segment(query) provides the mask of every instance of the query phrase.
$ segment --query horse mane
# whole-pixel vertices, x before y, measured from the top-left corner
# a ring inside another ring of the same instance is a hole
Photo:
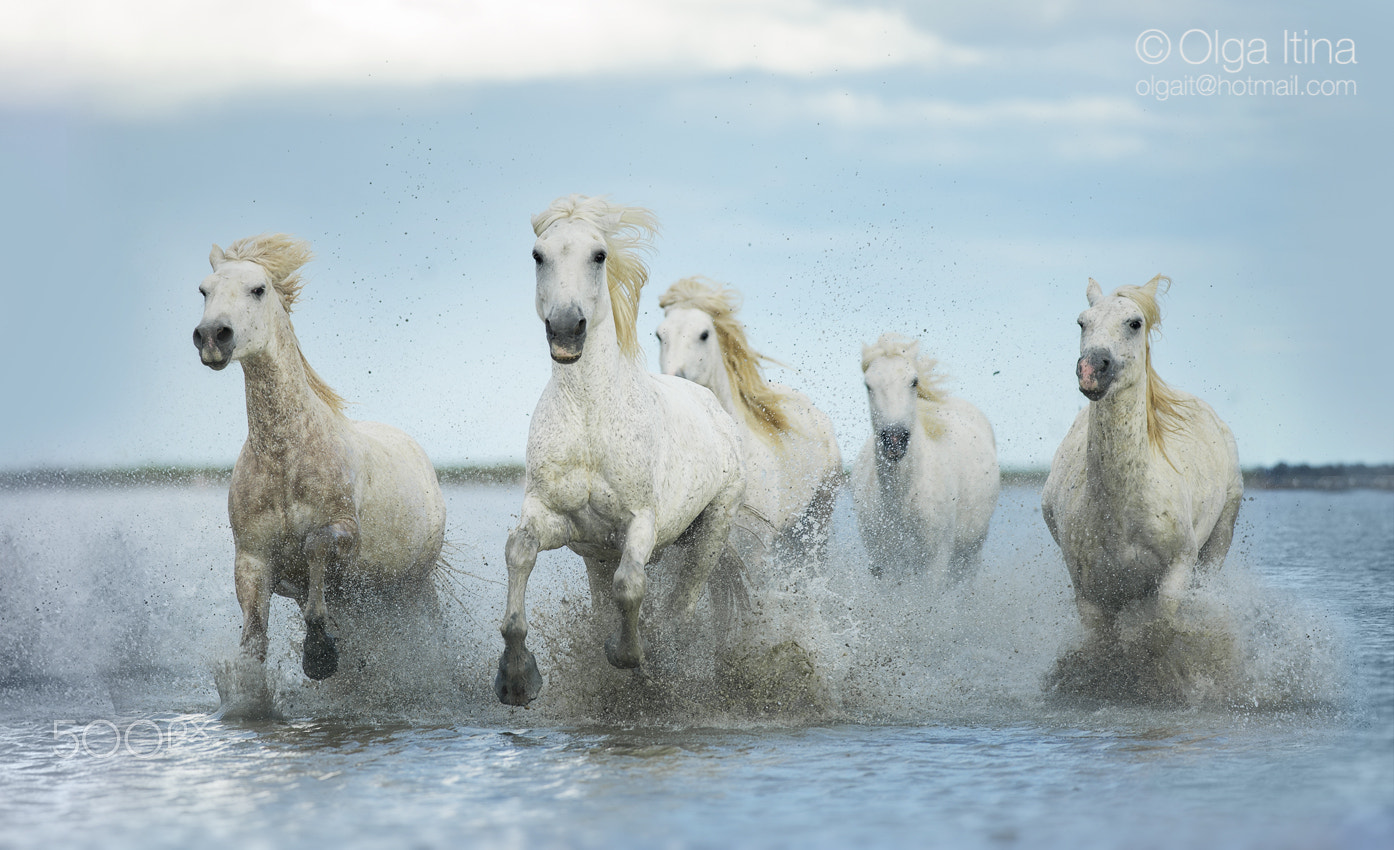
[[[950,397],[945,388],[946,376],[938,371],[938,361],[925,355],[920,355],[918,341],[902,335],[888,332],[881,335],[872,346],[863,346],[862,371],[866,371],[874,360],[883,357],[897,357],[909,360],[914,364],[918,378],[917,389],[917,410],[920,423],[928,437],[935,440],[943,435],[946,426],[938,408]]]
[[[299,270],[314,257],[308,242],[280,233],[261,235],[238,240],[223,252],[225,259],[248,261],[261,266],[265,271],[287,314],[291,312],[304,284]],[[309,384],[313,392],[334,412],[342,414],[347,403],[310,366],[299,346],[297,337],[295,344]]]
[[[1146,409],[1148,441],[1165,455],[1165,435],[1180,430],[1196,410],[1193,400],[1183,395],[1161,379],[1153,369],[1151,358],[1152,333],[1161,325],[1159,295],[1170,288],[1171,279],[1159,274],[1142,286],[1123,285],[1117,288],[1113,294],[1132,301],[1142,312],[1146,331],[1145,348],[1145,365],[1147,381]]]
[[[672,284],[659,300],[659,307],[682,306],[700,310],[711,316],[722,353],[723,364],[735,396],[752,427],[773,438],[792,428],[785,406],[786,395],[768,384],[761,371],[761,361],[784,365],[752,349],[747,339],[743,325],[736,316],[742,303],[742,297],[738,291],[701,277],[686,277]]]
[[[637,321],[640,293],[648,278],[648,269],[640,253],[651,249],[652,240],[658,229],[657,217],[646,208],[619,205],[602,196],[594,197],[573,194],[555,200],[547,209],[531,218],[534,231],[538,236],[558,221],[570,218],[582,220],[598,228],[602,234],[607,251],[606,272],[616,333],[621,351],[636,361],[642,356],[637,337]]]

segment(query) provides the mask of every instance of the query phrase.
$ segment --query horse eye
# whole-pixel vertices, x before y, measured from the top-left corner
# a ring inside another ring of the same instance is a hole
[[[602,249],[598,249],[594,254],[592,259],[597,264],[602,264],[606,261],[607,257],[606,251]]]
[[[707,341],[709,337],[709,331],[704,330],[699,337],[700,341]]]
[[[532,252],[532,257],[534,260],[535,264],[540,265],[543,263],[543,257],[539,250],[534,249]]]
[[[252,290],[252,295],[258,299],[262,298],[265,294],[265,286],[263,285],[257,287]]]
[[[1141,320],[1137,319],[1134,319],[1129,322],[1129,327],[1135,331],[1141,329],[1143,324]]]
[[[910,383],[911,388],[918,388],[919,382],[918,377],[912,378],[911,385]]]

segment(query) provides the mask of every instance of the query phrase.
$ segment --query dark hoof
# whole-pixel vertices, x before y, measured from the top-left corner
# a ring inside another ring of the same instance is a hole
[[[622,652],[620,636],[618,631],[606,640],[605,649],[607,659],[612,666],[621,669],[633,669],[638,668],[643,664],[645,653],[645,645],[641,635],[636,645],[630,652]]]
[[[506,649],[500,658],[494,684],[495,693],[503,704],[518,706],[526,706],[536,698],[542,686],[542,678],[533,654],[525,648],[521,648],[516,653]]]
[[[335,638],[327,632],[323,624],[308,624],[304,642],[302,668],[306,676],[313,680],[322,680],[332,676],[338,669],[338,655]]]

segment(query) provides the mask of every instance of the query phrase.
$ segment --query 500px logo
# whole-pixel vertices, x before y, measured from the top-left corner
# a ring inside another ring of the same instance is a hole
[[[125,755],[139,759],[153,758],[178,745],[210,740],[205,728],[212,718],[184,718],[159,721],[145,718],[116,722],[105,718],[81,724],[68,720],[54,720],[53,735],[60,757],[65,759],[80,755],[101,759]]]

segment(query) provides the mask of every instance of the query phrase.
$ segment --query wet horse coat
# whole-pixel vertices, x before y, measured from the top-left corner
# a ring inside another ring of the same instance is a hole
[[[1152,616],[1173,617],[1196,568],[1218,568],[1229,548],[1244,486],[1232,432],[1208,404],[1161,381],[1150,366],[1150,335],[1160,322],[1156,290],[1164,278],[1158,275],[1143,287],[1123,286],[1107,297],[1092,279],[1086,293],[1090,307],[1080,315],[1081,353],[1076,365],[1079,390],[1090,400],[1057,450],[1042,495],[1042,514],[1065,559],[1083,622],[1094,631],[1110,627],[1124,610],[1142,604]]]
[[[639,293],[648,273],[636,254],[655,226],[647,210],[615,205],[603,199],[570,195],[534,217],[537,312],[545,327],[553,371],[533,414],[527,444],[524,497],[518,523],[507,540],[508,596],[501,632],[506,642],[495,680],[496,694],[505,704],[526,705],[535,698],[543,683],[535,659],[526,646],[525,588],[539,552],[567,546],[585,559],[594,607],[612,599],[621,614],[618,630],[605,643],[606,658],[617,668],[639,668],[646,658],[638,622],[646,584],[645,568],[681,537],[688,556],[666,607],[669,618],[688,620],[723,548],[746,485],[737,427],[708,390],[685,380],[649,374],[638,361],[635,322]]]
[[[686,378],[710,389],[740,428],[747,471],[746,504],[788,539],[820,548],[828,536],[836,490],[843,478],[842,460],[831,421],[806,395],[782,384],[766,382],[758,366],[769,359],[750,348],[741,322],[735,317],[741,299],[736,291],[696,278],[686,278],[672,285],[658,301],[666,314],[658,329],[662,373]]]
[[[278,234],[239,240],[226,251],[214,246],[209,258],[214,271],[201,284],[206,309],[193,337],[203,363],[216,371],[241,361],[245,377],[248,435],[234,469],[229,495],[229,515],[234,536],[236,594],[243,613],[242,650],[260,662],[266,660],[271,594],[290,596],[300,604],[306,625],[302,664],[308,677],[319,680],[334,674],[339,662],[325,593],[351,585],[380,590],[405,590],[428,584],[444,541],[445,507],[433,465],[409,436],[385,424],[349,420],[342,412],[343,403],[304,360],[288,314],[300,289],[298,270],[311,256],[305,243]]]

